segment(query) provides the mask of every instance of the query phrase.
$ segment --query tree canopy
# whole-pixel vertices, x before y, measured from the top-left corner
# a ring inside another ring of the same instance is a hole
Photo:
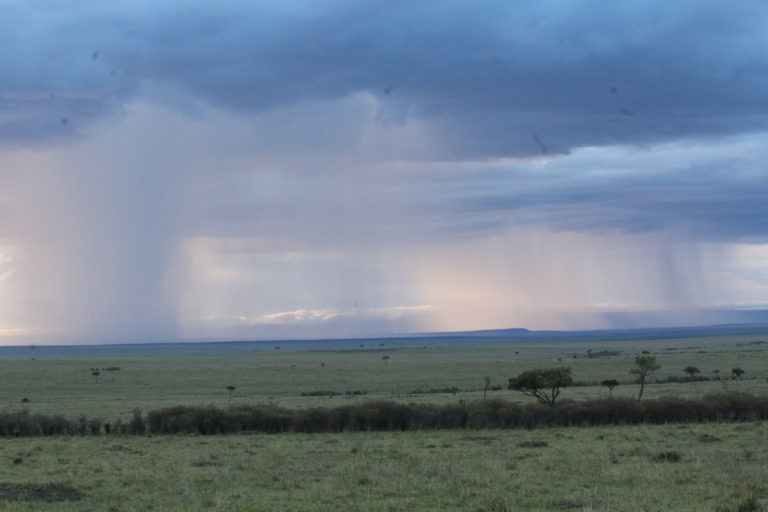
[[[567,367],[535,369],[526,371],[513,378],[509,378],[509,384],[508,389],[519,391],[525,395],[535,397],[539,402],[550,406],[554,406],[556,400],[560,393],[561,388],[569,385],[573,383],[573,379],[571,373],[571,369]]]
[[[693,378],[695,374],[701,373],[701,372],[697,367],[693,366],[688,366],[683,369],[684,372],[689,374],[691,378]]]
[[[601,385],[605,386],[609,388],[609,393],[613,394],[612,393],[613,389],[620,384],[618,380],[614,379],[608,379],[601,381]]]
[[[631,374],[635,374],[639,376],[640,389],[637,400],[640,401],[642,396],[647,375],[660,368],[660,365],[656,362],[656,358],[654,356],[646,355],[640,355],[635,357],[635,366],[630,371]]]

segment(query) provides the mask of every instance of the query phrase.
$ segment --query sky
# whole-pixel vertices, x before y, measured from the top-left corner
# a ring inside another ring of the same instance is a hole
[[[540,0],[457,2],[409,1],[190,1],[5,0],[0,31],[0,343],[107,343],[197,340],[342,337],[498,328],[575,329],[726,323],[731,310],[768,309],[768,6],[765,2]]]

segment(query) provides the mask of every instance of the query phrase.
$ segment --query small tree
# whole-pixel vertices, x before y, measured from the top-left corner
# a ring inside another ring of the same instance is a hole
[[[487,393],[487,392],[490,386],[491,379],[489,376],[485,376],[484,379],[484,393],[483,398],[485,401]]]
[[[699,369],[697,367],[693,366],[688,366],[683,369],[685,373],[689,374],[690,380],[693,380],[695,374],[697,374],[701,373]]]
[[[746,371],[740,368],[733,368],[732,371],[732,375],[737,381],[745,372]]]
[[[719,375],[720,371],[719,369],[715,369],[711,371],[715,375],[715,379],[717,380],[721,380],[720,379]]]
[[[609,396],[613,397],[612,396],[612,391],[613,391],[615,387],[619,385],[619,381],[615,379],[602,380],[601,385],[606,386],[609,390]]]
[[[559,368],[541,369],[535,369],[526,371],[514,378],[509,379],[508,389],[519,391],[525,395],[534,397],[541,403],[550,406],[554,406],[561,389],[573,383],[571,369],[567,367],[557,367]]]
[[[389,359],[390,359],[390,356],[386,355],[384,356],[382,356],[382,360],[384,361],[385,365],[387,364]]]
[[[636,356],[635,361],[635,367],[630,370],[631,375],[632,374],[638,375],[640,385],[640,389],[637,400],[638,402],[640,401],[644,391],[644,387],[647,376],[651,373],[660,368],[660,365],[656,362],[656,358],[653,356],[640,355],[642,356]]]
[[[236,389],[236,387],[231,385],[230,385],[225,388],[228,390],[229,394],[228,402],[229,401],[230,403],[234,392]]]

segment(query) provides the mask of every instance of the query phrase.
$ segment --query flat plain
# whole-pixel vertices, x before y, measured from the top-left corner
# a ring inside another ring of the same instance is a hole
[[[643,510],[760,510],[768,501],[768,424],[758,422],[505,430],[473,430],[210,436],[115,436],[0,439],[0,508],[11,511],[48,510],[160,511],[177,510],[460,510],[483,511],[546,510],[638,511]],[[201,346],[199,355],[189,350],[159,353],[137,346],[130,349],[14,349],[0,358],[3,381],[0,396],[5,409],[105,419],[128,418],[136,408],[145,411],[173,405],[213,405],[273,403],[292,408],[338,405],[372,399],[441,403],[483,400],[484,377],[503,389],[488,391],[488,396],[524,402],[532,399],[505,389],[507,379],[533,367],[570,366],[578,385],[564,389],[562,399],[581,400],[605,396],[609,391],[598,383],[606,378],[620,381],[614,396],[636,396],[638,386],[629,372],[635,356],[647,351],[662,367],[652,375],[645,396],[698,396],[725,391],[768,393],[768,333],[737,336],[644,340],[564,341],[481,341],[450,343],[354,340],[321,349],[288,350],[270,341],[269,347]],[[686,366],[696,366],[706,380],[687,381]],[[739,380],[730,378],[733,367],[746,371]],[[339,394],[316,397],[318,391]]]

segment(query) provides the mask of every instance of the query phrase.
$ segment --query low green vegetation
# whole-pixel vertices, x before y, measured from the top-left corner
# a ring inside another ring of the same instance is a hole
[[[697,398],[666,397],[641,401],[627,398],[604,398],[582,401],[562,401],[556,406],[547,395],[538,403],[520,404],[502,399],[463,401],[453,404],[405,403],[377,400],[345,405],[299,409],[289,409],[269,404],[220,407],[212,406],[176,406],[151,411],[145,416],[137,409],[130,421],[103,422],[81,416],[75,420],[62,417],[24,412],[0,413],[0,435],[14,437],[69,435],[90,435],[197,434],[208,435],[250,432],[277,433],[300,433],[461,429],[523,429],[563,426],[579,426],[715,422],[768,420],[768,395],[757,396],[744,393],[731,392]]]
[[[22,356],[1,358],[0,450],[0,510],[17,511],[284,511],[431,510],[493,512],[520,511],[639,511],[654,510],[740,512],[764,511],[768,502],[768,452],[760,448],[768,441],[768,422],[763,419],[768,388],[768,343],[765,336],[610,342],[526,342],[396,346],[385,341],[355,343],[339,350],[307,351],[276,350],[236,354],[217,353],[143,356],[138,349],[121,353],[35,349]],[[569,377],[554,389],[552,381],[540,386],[551,403],[507,387],[527,372],[567,367]],[[236,410],[242,420],[283,418],[285,428],[259,429],[246,422],[229,429]],[[42,437],[39,426],[22,431],[37,418],[69,435]],[[403,421],[388,423],[386,410]]]
[[[213,404],[247,404],[271,403],[294,409],[383,399],[411,403],[450,403],[500,397],[525,403],[532,399],[507,390],[509,379],[534,368],[570,367],[574,384],[564,389],[559,399],[581,400],[601,397],[610,394],[601,381],[614,379],[620,383],[613,390],[614,397],[638,397],[637,375],[631,374],[637,356],[654,356],[661,367],[647,378],[643,399],[666,396],[695,397],[729,390],[758,394],[768,392],[768,335],[721,338],[599,342],[520,342],[434,346],[390,346],[386,343],[351,344],[349,349],[314,351],[275,350],[234,355],[181,355],[141,356],[138,347],[127,355],[84,357],[90,352],[73,348],[71,354],[60,349],[48,357],[44,346],[28,352],[25,357],[0,357],[0,374],[4,376],[0,392],[1,409],[64,415],[73,419],[81,415],[102,420],[130,419],[137,408],[145,411],[179,405],[203,406]],[[693,365],[702,372],[691,379],[683,369]],[[383,363],[383,353],[391,358]]]
[[[127,437],[72,437],[0,439],[0,507],[9,512],[50,510],[61,511],[312,511],[580,511],[629,512],[653,510],[696,511],[736,511],[750,500],[763,507],[768,490],[764,469],[768,466],[768,451],[759,449],[768,439],[767,423],[747,423],[466,431],[461,430],[319,434]]]

